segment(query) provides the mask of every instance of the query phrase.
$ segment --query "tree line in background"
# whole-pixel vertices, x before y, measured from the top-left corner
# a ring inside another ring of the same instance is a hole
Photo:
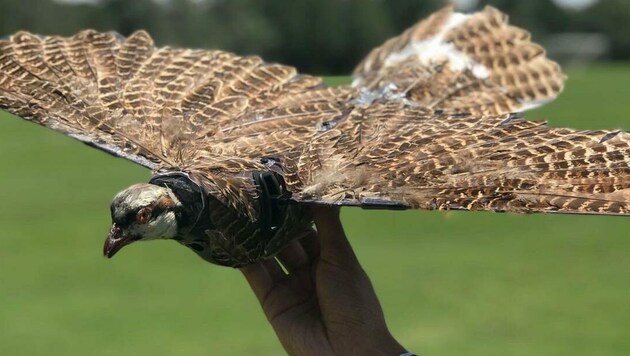
[[[219,48],[243,54],[259,54],[268,60],[291,64],[306,72],[324,74],[348,74],[356,63],[372,48],[390,37],[399,33],[423,17],[445,5],[449,1],[439,0],[302,0],[298,1],[276,0],[208,0],[204,1],[178,0],[103,0],[94,5],[65,3],[48,0],[0,0],[0,37],[21,30],[28,30],[36,33],[69,35],[81,29],[115,30],[126,36],[138,29],[145,29],[151,33],[158,45],[173,45],[200,48]],[[548,34],[562,32],[594,32],[604,34],[610,41],[609,59],[620,60],[630,59],[630,5],[627,0],[602,0],[585,11],[572,11],[559,8],[550,0],[521,1],[507,0],[480,1],[480,6],[488,4],[499,8],[510,15],[511,23],[530,29],[536,40],[543,43]]]

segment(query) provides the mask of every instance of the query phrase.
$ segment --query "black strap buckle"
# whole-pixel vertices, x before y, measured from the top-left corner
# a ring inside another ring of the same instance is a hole
[[[254,181],[258,191],[258,201],[260,205],[259,222],[261,229],[264,235],[271,237],[275,232],[284,222],[287,203],[288,193],[283,179],[273,172],[265,171],[256,171],[252,173]]]

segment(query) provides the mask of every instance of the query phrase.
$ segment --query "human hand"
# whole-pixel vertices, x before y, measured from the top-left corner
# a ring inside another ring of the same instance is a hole
[[[384,355],[393,356],[402,354],[406,351],[391,335],[386,325],[382,309],[369,279],[359,263],[345,235],[339,216],[339,209],[313,206],[312,210],[317,231],[287,246],[278,256],[278,261],[273,259],[259,262],[241,269],[261,304],[266,316],[283,346],[289,355]],[[288,275],[284,272],[279,262],[287,269]]]

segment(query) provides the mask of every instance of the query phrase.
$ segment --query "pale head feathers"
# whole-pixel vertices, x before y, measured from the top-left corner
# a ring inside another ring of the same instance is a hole
[[[165,239],[174,238],[177,234],[178,227],[175,210],[181,204],[170,188],[144,183],[133,185],[117,194],[114,198],[111,207],[112,218],[114,223],[135,239],[140,240]]]

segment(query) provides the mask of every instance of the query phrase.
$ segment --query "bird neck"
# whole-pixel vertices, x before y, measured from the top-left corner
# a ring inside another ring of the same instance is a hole
[[[172,172],[170,173],[162,174],[152,177],[148,183],[168,188],[179,202],[174,211],[176,216],[178,228],[178,237],[184,239],[192,235],[197,235],[208,229],[212,228],[211,223],[207,217],[208,206],[207,197],[198,185],[190,178],[188,174],[181,172]]]

